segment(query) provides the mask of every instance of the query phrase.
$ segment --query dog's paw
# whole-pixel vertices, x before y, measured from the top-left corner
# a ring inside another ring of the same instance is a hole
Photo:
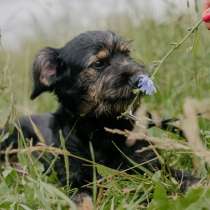
[[[193,176],[188,176],[187,178],[183,179],[181,183],[180,184],[180,188],[181,192],[186,192],[190,187],[195,186],[200,183],[201,179]]]
[[[73,198],[73,200],[75,203],[77,207],[77,210],[93,210],[94,208],[92,199],[90,195],[86,193],[83,192],[81,193],[76,194]]]

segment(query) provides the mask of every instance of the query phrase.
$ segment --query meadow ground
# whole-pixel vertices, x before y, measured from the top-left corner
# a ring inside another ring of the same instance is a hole
[[[138,209],[161,210],[174,209],[205,210],[210,209],[209,166],[210,155],[207,149],[210,145],[210,106],[208,100],[210,100],[210,33],[201,25],[198,30],[190,36],[182,46],[173,52],[156,74],[154,80],[158,90],[154,96],[144,98],[142,103],[151,111],[162,118],[173,117],[181,117],[183,123],[182,127],[188,139],[183,139],[175,135],[155,129],[148,130],[149,137],[157,148],[161,148],[159,152],[159,158],[167,165],[187,170],[202,178],[201,183],[184,194],[180,192],[178,184],[173,178],[165,174],[164,170],[152,173],[129,175],[124,172],[117,172],[101,166],[95,165],[100,174],[104,176],[104,180],[97,184],[95,180],[93,186],[99,193],[94,202],[96,209],[107,209],[119,210],[123,209],[134,210]],[[76,192],[68,186],[64,187],[59,186],[55,172],[48,176],[43,172],[43,167],[36,159],[31,157],[31,151],[18,153],[19,165],[9,162],[1,163],[0,172],[0,209],[46,209],[75,209],[70,198]],[[51,94],[45,94],[35,101],[31,102],[29,98],[31,87],[30,69],[33,57],[37,50],[46,45],[60,46],[70,38],[65,37],[58,44],[42,39],[40,34],[39,39],[26,41],[21,51],[17,53],[8,51],[1,47],[0,56],[0,123],[1,127],[8,121],[13,124],[15,117],[25,114],[36,113],[55,110],[57,105],[56,100]],[[133,40],[133,55],[136,60],[144,62],[150,71],[171,48],[186,35],[196,21],[189,17],[172,18],[166,23],[157,23],[148,19],[138,26],[133,24],[126,18],[116,21],[107,20],[109,29],[113,29],[129,39]],[[201,112],[206,114],[197,119],[195,112]]]

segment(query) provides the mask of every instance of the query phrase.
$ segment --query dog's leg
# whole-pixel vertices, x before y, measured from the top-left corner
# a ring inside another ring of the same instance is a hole
[[[127,153],[125,152],[126,155],[137,164],[143,164],[141,165],[152,172],[156,171],[161,170],[162,166],[162,165],[156,153],[151,149],[146,149],[149,145],[148,141],[142,140],[138,140],[130,149]],[[166,166],[166,172],[176,179],[176,180],[180,185],[180,189],[183,193],[184,192],[191,186],[199,182],[200,178],[194,176],[190,173],[185,171],[178,170],[173,168],[167,168]],[[137,168],[140,173],[144,172],[141,168]]]
[[[121,152],[125,154],[130,160],[135,162],[136,163],[141,165],[143,167],[139,167],[140,168],[148,170],[152,172],[159,170],[161,168],[161,164],[156,153],[150,148],[148,148],[150,145],[148,141],[142,140],[137,140],[135,144],[129,147],[123,148],[123,150]],[[127,161],[127,160],[125,161],[129,164],[127,165],[131,165],[129,160]],[[137,170],[141,173],[144,171],[140,169],[140,170]],[[126,159],[125,156],[124,159]],[[138,169],[138,167],[136,168]]]
[[[67,181],[66,171],[65,164],[64,156],[60,156],[59,160],[58,161],[57,160],[55,165],[56,169],[59,179],[64,186],[68,183],[70,183],[73,188],[77,188],[81,189],[81,191],[90,193],[92,191],[87,188],[83,188],[82,186],[87,184],[92,181],[93,177],[93,170],[91,162],[90,163],[91,159],[89,151],[88,146],[83,144],[78,138],[70,134],[69,138],[65,139],[65,145],[66,149],[70,152],[70,156],[68,158],[69,165],[69,169],[70,173],[68,178],[71,179]]]
[[[16,121],[16,125],[10,135],[0,142],[0,151],[2,152],[8,148],[9,147],[13,148],[17,148],[19,143],[19,140],[22,136],[26,141],[31,139],[33,146],[42,140],[45,144],[50,145],[52,146],[57,144],[58,140],[58,130],[52,128],[57,126],[54,125],[54,119],[53,115],[46,113],[47,114],[40,115],[28,116],[22,117]],[[7,128],[0,129],[0,133],[1,137],[6,136],[9,131]],[[42,139],[39,138],[41,137]]]
[[[92,199],[90,195],[86,193],[79,193],[75,195],[73,199],[73,200],[77,206],[77,209],[80,210],[93,210],[94,208]]]
[[[196,184],[200,181],[201,181],[201,179],[192,175],[192,174],[188,172],[175,169],[171,168],[170,167],[169,172],[177,181],[180,185],[180,188],[181,192],[185,192],[189,189],[188,188]]]

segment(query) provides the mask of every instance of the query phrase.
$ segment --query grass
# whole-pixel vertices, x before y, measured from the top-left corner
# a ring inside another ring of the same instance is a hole
[[[158,129],[151,129],[148,133],[147,139],[153,141],[156,148],[161,148],[159,153],[161,160],[167,165],[188,170],[204,179],[198,186],[194,187],[184,194],[179,191],[179,186],[173,178],[165,174],[164,170],[152,173],[130,175],[124,172],[109,169],[103,166],[94,164],[94,168],[104,177],[100,182],[93,181],[94,192],[98,189],[98,197],[94,196],[94,205],[96,209],[105,210],[111,209],[116,210],[126,209],[131,210],[141,209],[156,210],[178,209],[203,210],[210,209],[210,190],[208,186],[209,178],[209,158],[210,136],[209,107],[205,100],[210,99],[210,46],[210,38],[209,33],[202,25],[180,48],[175,51],[161,67],[155,76],[158,92],[153,97],[145,97],[142,103],[156,116],[161,118],[174,117],[182,117],[184,124],[183,128],[187,136],[187,141],[167,132],[162,132]],[[18,155],[18,165],[10,161],[0,165],[0,209],[34,209],[75,209],[71,199],[75,192],[70,186],[61,187],[54,172],[49,177],[43,171],[43,167],[31,153],[30,149],[23,153],[20,148]],[[4,125],[6,121],[13,123],[15,118],[21,115],[55,110],[57,105],[55,98],[49,94],[43,94],[38,100],[31,102],[29,98],[31,87],[30,68],[34,55],[38,49],[47,45],[55,45],[39,37],[39,39],[27,41],[24,45],[20,54],[1,49],[0,54],[0,95],[0,125]],[[137,61],[143,61],[150,71],[172,46],[183,38],[195,21],[189,16],[177,18],[172,18],[166,23],[157,23],[149,19],[145,20],[141,25],[133,25],[128,18],[118,19],[113,23],[107,19],[108,28],[118,32],[129,39],[133,40],[134,56]],[[206,112],[206,117],[197,119],[196,112]],[[190,131],[194,131],[194,129],[200,131],[192,136]],[[57,40],[56,47],[65,44]],[[186,99],[191,97],[197,100]],[[140,167],[134,163],[134,167]],[[188,113],[188,109],[193,112]]]

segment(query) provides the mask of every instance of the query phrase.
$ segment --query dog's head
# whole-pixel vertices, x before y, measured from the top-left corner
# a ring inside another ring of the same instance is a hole
[[[105,31],[91,31],[81,34],[66,44],[63,48],[57,49],[47,47],[41,50],[36,57],[33,66],[34,89],[31,96],[32,100],[45,91],[50,91],[55,93],[63,106],[72,111],[82,114],[86,114],[91,112],[97,115],[106,114],[119,114],[124,111],[135,97],[133,90],[137,85],[139,76],[145,73],[144,70],[144,66],[135,62],[130,56],[129,42],[125,41],[113,32]]]

